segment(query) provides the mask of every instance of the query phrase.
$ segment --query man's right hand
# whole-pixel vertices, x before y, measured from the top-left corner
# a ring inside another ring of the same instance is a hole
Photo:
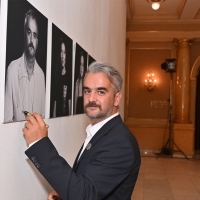
[[[47,200],[62,200],[60,196],[58,195],[56,191],[53,190],[49,195]]]
[[[44,121],[40,115],[41,114],[35,113],[32,114],[27,116],[26,115],[26,120],[27,120],[25,124],[24,123],[24,128],[22,130],[24,134],[26,141],[28,145],[36,141],[48,136],[48,130]]]

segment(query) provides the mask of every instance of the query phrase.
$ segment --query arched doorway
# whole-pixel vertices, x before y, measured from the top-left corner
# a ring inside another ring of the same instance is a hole
[[[199,153],[200,149],[200,122],[199,124],[200,120],[200,73],[198,73],[196,80],[196,102],[195,117],[195,149],[196,153],[198,151]]]
[[[196,92],[195,90],[196,95],[195,100],[195,139],[194,144],[195,152],[200,152],[200,120],[200,72],[199,74],[200,68],[200,55],[194,64],[192,68],[190,79],[195,83],[196,87]]]

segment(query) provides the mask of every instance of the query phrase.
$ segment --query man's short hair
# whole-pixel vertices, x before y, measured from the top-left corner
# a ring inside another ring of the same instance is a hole
[[[121,91],[122,85],[123,83],[122,78],[118,71],[113,68],[113,67],[106,63],[102,62],[95,62],[97,61],[94,62],[90,64],[86,73],[86,76],[88,72],[96,73],[101,72],[107,75],[108,78],[114,87],[114,89],[116,93],[120,91]]]
[[[31,18],[33,19],[36,21],[37,27],[37,31],[38,29],[38,22],[36,14],[34,10],[32,9],[31,9],[27,11],[25,15],[24,26],[24,32],[25,34],[27,23],[27,21],[29,17],[33,17]]]

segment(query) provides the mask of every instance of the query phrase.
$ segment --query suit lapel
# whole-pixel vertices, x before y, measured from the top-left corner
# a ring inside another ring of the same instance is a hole
[[[83,147],[84,143],[83,144],[80,149],[77,155],[73,165],[73,169],[75,170],[78,163],[78,159]]]

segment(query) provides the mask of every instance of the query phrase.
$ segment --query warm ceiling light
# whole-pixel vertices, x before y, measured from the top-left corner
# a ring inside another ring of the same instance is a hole
[[[151,2],[152,9],[154,10],[158,10],[160,7],[160,3],[164,2],[166,0],[147,0],[150,4]]]
[[[156,2],[152,3],[152,9],[154,10],[158,10],[160,7],[160,3],[159,2]]]

